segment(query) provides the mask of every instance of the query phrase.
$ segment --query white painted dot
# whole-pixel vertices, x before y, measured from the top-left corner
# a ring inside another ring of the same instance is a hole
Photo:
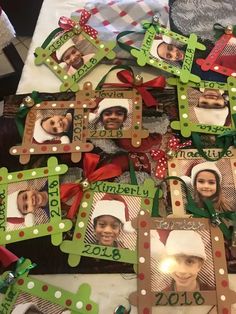
[[[234,87],[232,88],[231,89],[232,92],[236,92],[236,88]]]
[[[148,232],[144,232],[144,236],[148,236]]]
[[[181,99],[185,100],[186,99],[186,95],[181,95]]]
[[[140,212],[140,215],[144,215],[145,213],[142,209]]]
[[[135,106],[137,104],[139,103],[136,101],[133,102]]]
[[[90,86],[92,84],[89,82],[87,82],[87,86]]]
[[[139,143],[141,142],[137,141],[137,145],[141,144]]]
[[[50,61],[49,57],[47,60],[46,58],[46,62],[50,62]]]
[[[32,154],[35,150],[34,148],[30,148],[29,150]]]
[[[38,109],[41,105],[40,104],[36,104],[36,106]]]
[[[56,173],[57,172],[61,171],[61,167],[59,166],[58,165],[55,169]]]
[[[55,147],[52,147],[52,151],[55,151],[53,152],[57,151],[57,147],[53,146]]]
[[[38,229],[34,229],[33,231],[33,235],[34,233],[35,235],[39,234],[39,230]]]
[[[236,111],[236,106],[233,106],[233,110]]]
[[[141,292],[142,295],[146,295],[146,290],[144,289],[142,289]]]
[[[76,150],[80,150],[80,146],[76,146],[75,148]]]
[[[84,227],[84,223],[83,222],[79,222],[78,225],[79,228],[83,228]]]
[[[68,79],[68,77],[69,76],[65,75],[63,77],[64,80]]]
[[[138,126],[140,123],[140,121],[137,121]]]
[[[236,73],[234,72],[230,74],[232,75],[231,76],[235,77],[236,75]]]
[[[176,74],[180,74],[180,71],[178,70],[176,70]]]
[[[101,43],[100,48],[104,48],[104,44],[102,44]]]
[[[176,197],[177,196],[180,194],[179,190],[174,190],[173,193]]]
[[[214,69],[214,70],[218,70],[219,68],[219,66],[215,66]]]
[[[220,267],[219,272],[220,275],[224,275],[225,272],[223,268],[221,268]]]
[[[59,226],[60,229],[64,229],[65,228],[65,224],[64,223],[60,223]]]
[[[27,288],[29,289],[33,289],[35,285],[34,282],[30,281],[29,283],[28,281]]]
[[[176,176],[177,175],[176,171],[172,171],[172,176]]]
[[[87,119],[87,115],[84,115],[84,119]]]
[[[79,301],[76,303],[76,308],[79,309],[81,309],[83,306],[83,302]]]
[[[17,149],[13,149],[12,152],[13,154],[17,153]]]
[[[154,59],[150,59],[149,62],[152,64],[155,62]]]
[[[182,116],[183,118],[187,118],[188,116],[185,112]]]
[[[144,263],[145,262],[145,258],[144,257],[140,257],[139,260],[140,263]]]
[[[88,203],[86,202],[82,202],[82,205],[81,203],[82,208],[86,208],[88,205]]]
[[[56,107],[57,105],[58,104],[54,103],[53,102],[52,107]]]
[[[83,108],[87,108],[87,104],[83,104]]]
[[[32,171],[31,175],[34,176],[36,175],[36,171]]]
[[[61,291],[56,291],[54,295],[56,299],[57,297],[57,299],[61,298],[62,294]]]
[[[220,298],[223,302],[224,301],[226,300],[226,297],[223,295],[221,295]]]
[[[7,241],[11,240],[11,235],[9,234],[8,235],[7,234],[5,238]]]
[[[215,236],[214,239],[215,241],[219,241],[219,237],[217,236]]]
[[[52,68],[55,70],[59,69],[58,68],[58,66],[56,65]]]
[[[11,180],[13,178],[12,175],[8,175],[8,180]]]
[[[68,106],[72,108],[73,106],[74,108],[74,103],[72,103]]]

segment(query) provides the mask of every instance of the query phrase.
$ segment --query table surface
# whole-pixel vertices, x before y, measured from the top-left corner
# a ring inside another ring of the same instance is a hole
[[[34,51],[36,47],[40,46],[51,31],[58,27],[58,21],[61,16],[65,16],[69,17],[71,13],[84,5],[85,1],[69,0],[44,0],[35,30],[23,71],[21,79],[18,86],[17,94],[31,93],[34,89],[41,92],[58,92],[61,83],[53,73],[44,65],[38,67],[34,65]],[[136,283],[136,279],[133,274],[128,275],[116,274],[99,274],[93,275],[76,274],[74,275],[49,275],[35,276],[38,278],[58,286],[65,287],[74,293],[77,289],[79,284],[85,282],[90,284],[92,288],[92,299],[99,303],[99,313],[112,314],[115,308],[120,304],[126,305],[129,294],[137,289]],[[203,314],[209,312],[209,306],[195,308],[195,307],[188,308],[188,307],[157,308],[153,309],[153,314],[158,313],[180,313]],[[81,87],[85,81],[91,81],[94,87],[95,87],[103,75],[105,75],[111,66],[102,64],[95,68],[78,83]],[[141,75],[146,79],[151,79],[155,77],[155,69],[143,69]],[[236,275],[229,275],[230,288],[236,291]],[[116,81],[115,72],[110,74],[109,78],[109,82]],[[137,308],[132,307],[131,314],[137,314]],[[236,304],[232,308],[232,313],[236,314]],[[141,69],[134,69],[135,73],[139,73]],[[212,311],[209,313],[216,313]]]

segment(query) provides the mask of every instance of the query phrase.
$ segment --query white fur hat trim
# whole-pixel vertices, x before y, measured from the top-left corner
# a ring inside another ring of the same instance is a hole
[[[18,209],[17,202],[18,195],[20,191],[17,191],[13,193],[8,195],[7,206],[7,217],[10,218],[22,218],[24,217]]]
[[[98,108],[97,115],[100,116],[100,114],[105,110],[114,107],[121,107],[127,110],[127,113],[131,112],[130,111],[130,107],[128,99],[119,99],[109,98],[105,98],[99,103]]]
[[[58,60],[61,61],[61,59],[63,55],[70,47],[75,46],[75,44],[72,39],[70,39],[62,45],[57,51],[56,49],[56,55]]]
[[[127,209],[124,203],[120,201],[116,200],[99,200],[95,205],[95,207],[91,217],[92,221],[99,216],[108,215],[112,216],[120,220],[123,225],[123,229],[125,232],[129,232],[131,233],[135,231],[131,224],[131,221],[128,221],[127,216],[128,216]]]
[[[214,162],[204,162],[199,164],[198,164],[192,168],[191,173],[191,183],[193,187],[194,185],[195,179],[198,173],[202,171],[212,170],[213,171],[219,176],[220,184],[222,180],[222,176],[221,173]]]
[[[160,44],[163,43],[163,42],[168,44],[171,43],[171,38],[164,35],[163,34],[162,39],[154,39],[152,45],[150,49],[150,54],[155,58],[160,59],[158,60],[162,60],[164,59],[160,57],[157,53],[157,49]]]
[[[43,128],[41,124],[42,123],[42,119],[38,119],[37,121],[36,119],[35,126],[33,136],[34,139],[39,143],[44,143],[42,142],[53,140],[55,137],[55,135],[52,135],[46,132]]]
[[[10,42],[14,39],[15,35],[15,31],[8,17],[2,9],[2,11],[0,15],[0,50],[1,50],[5,47],[10,44]]]
[[[150,236],[151,252],[151,256],[156,259],[159,259],[165,255],[165,248],[164,244],[160,241],[160,237],[158,232],[155,230],[151,229],[150,232]]]
[[[196,232],[192,230],[175,230],[171,231],[167,239],[166,244],[166,254],[171,256],[174,255],[185,255],[199,257],[205,260],[206,258],[205,247],[202,239],[200,235]]]
[[[224,126],[226,119],[228,115],[229,111],[228,107],[226,107],[219,109],[212,109],[206,108],[194,107],[195,114],[197,119],[199,123],[204,124],[216,125],[220,126]]]
[[[37,309],[38,311],[38,308],[34,303],[30,302],[26,303],[17,305],[11,313],[12,314],[25,314],[27,310],[32,309]]]

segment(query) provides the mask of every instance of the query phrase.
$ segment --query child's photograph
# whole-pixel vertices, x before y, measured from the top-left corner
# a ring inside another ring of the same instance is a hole
[[[74,109],[49,109],[45,110],[36,110],[36,119],[34,128],[32,141],[36,144],[41,144],[45,143],[50,144],[54,143],[55,144],[64,144],[71,143],[73,139],[73,119]]]
[[[201,124],[223,126],[230,126],[231,122],[230,112],[229,99],[228,92],[224,90],[219,89],[207,88],[199,88],[201,89],[196,88],[188,87],[187,91],[187,95],[189,112],[189,119],[192,123],[197,124]]]
[[[108,98],[104,98],[98,102],[97,109],[89,113],[89,129],[94,130],[126,130],[131,128],[132,122],[132,106],[133,104],[131,99],[122,99]]]
[[[60,48],[56,50],[56,57],[59,64],[69,75],[73,75],[74,74],[85,64],[93,57],[94,57],[98,50],[95,46],[91,44],[89,40],[88,40],[80,33],[80,34],[75,36],[71,38],[63,44]]]
[[[103,193],[95,193],[90,213],[89,221],[87,227],[84,241],[87,243],[120,248],[125,248],[131,250],[136,250],[137,233],[136,230],[132,227],[131,222],[132,219],[136,218],[140,209],[141,202],[141,198],[128,196],[124,195]]]
[[[184,291],[188,292],[216,290],[215,285],[214,266],[212,253],[210,233],[207,229],[197,230],[171,230],[150,230],[151,256],[151,283],[152,291],[161,291],[165,292],[170,291],[182,292]]]
[[[41,299],[35,296],[33,296],[24,292],[20,292],[17,297],[16,301],[11,312],[11,314],[60,314],[71,314],[71,311],[63,308],[62,306],[55,304],[52,303],[46,300]]]
[[[164,35],[161,38],[158,34],[158,37],[154,38],[153,42],[149,52],[150,53],[150,57],[155,59],[158,63],[158,61],[163,61],[169,64],[170,65],[181,68],[182,66],[185,55],[185,51],[186,47],[181,43],[175,40],[168,36]]]
[[[39,178],[41,179],[36,179],[8,184],[7,209],[6,230],[11,231],[19,229],[47,223],[50,221],[49,197],[48,192],[48,181],[44,178]]]

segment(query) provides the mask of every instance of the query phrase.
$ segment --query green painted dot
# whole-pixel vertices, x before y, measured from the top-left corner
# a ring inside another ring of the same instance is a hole
[[[230,81],[229,85],[232,86],[235,84],[231,82]]]
[[[180,108],[183,109],[186,107],[183,105],[181,105]]]
[[[232,100],[236,100],[236,97],[234,96],[232,96]]]
[[[184,87],[180,87],[180,90],[183,91],[184,91]]]
[[[88,96],[91,94],[87,93],[84,95]]]
[[[188,123],[186,123],[182,124],[186,127],[188,126]]]
[[[140,109],[140,106],[135,106],[135,109],[138,110]]]
[[[137,125],[135,125],[134,129],[139,129],[139,126]]]

